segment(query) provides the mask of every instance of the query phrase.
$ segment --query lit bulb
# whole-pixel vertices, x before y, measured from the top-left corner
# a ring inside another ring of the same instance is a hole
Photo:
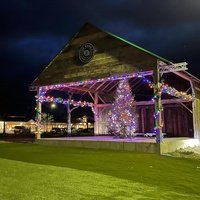
[[[56,104],[54,103],[52,103],[51,106],[51,108],[54,108],[52,109],[56,108]]]

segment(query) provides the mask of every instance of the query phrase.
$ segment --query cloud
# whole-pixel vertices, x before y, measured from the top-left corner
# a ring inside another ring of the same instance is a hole
[[[164,57],[176,62],[180,58],[188,59],[191,63],[191,65],[195,64],[200,50],[196,44],[199,44],[200,25],[199,21],[200,17],[200,0],[194,0],[190,1],[186,0],[170,0],[166,1],[154,0],[149,1],[145,0],[106,0],[98,1],[82,0],[72,1],[60,0],[56,1],[50,0],[45,0],[41,1],[37,0],[22,1],[13,0],[2,3],[0,7],[1,26],[2,28],[0,40],[3,48],[0,53],[4,64],[18,71],[19,66],[25,69],[25,65],[35,68],[39,71],[58,52],[79,29],[84,23],[88,21],[105,30],[116,34]],[[12,61],[6,62],[12,54]]]
[[[50,61],[60,50],[60,46],[62,46],[62,44],[69,40],[63,36],[45,36],[41,37],[36,36],[38,37],[32,37],[22,38],[17,40],[13,40],[9,42],[9,46],[4,44],[3,48],[4,50],[2,54],[1,53],[2,60],[1,58],[1,63],[4,67],[4,78],[8,77],[14,79],[18,78],[20,80],[23,76],[23,79],[28,79],[32,81],[38,74],[38,69],[42,70]],[[12,59],[10,59],[10,56],[12,56]]]
[[[1,112],[9,112],[13,114],[15,110],[24,113],[31,113],[25,108],[33,104],[34,94],[28,92],[28,88],[31,83],[51,60],[74,35],[78,32],[80,28],[85,22],[89,22],[106,31],[111,32],[122,37],[174,62],[178,62],[185,61],[189,63],[189,68],[192,73],[200,78],[199,70],[197,69],[200,55],[200,25],[199,21],[200,17],[200,0],[169,0],[165,1],[157,0],[75,0],[27,0],[10,0],[0,2],[0,25],[1,29],[0,34],[0,56],[1,74],[3,74],[0,81],[1,86],[0,91],[3,97],[0,107]],[[13,97],[18,100],[13,102]]]

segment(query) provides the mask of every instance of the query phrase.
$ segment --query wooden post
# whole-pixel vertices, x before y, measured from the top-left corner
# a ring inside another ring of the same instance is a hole
[[[67,130],[69,137],[71,134],[71,114],[70,107],[70,103],[68,103],[67,106],[67,115],[68,113],[67,122]]]
[[[144,118],[144,109],[142,107],[141,110],[141,123],[142,129],[142,133],[145,133],[145,129]],[[145,111],[146,111],[147,110],[145,110]]]
[[[6,122],[5,121],[6,119],[4,117],[3,121],[4,119],[3,124],[3,134],[6,134]]]
[[[200,103],[200,99],[198,99],[198,94],[197,96],[198,90],[199,89],[195,89],[195,87],[192,81],[190,79],[190,84],[192,92],[192,97],[193,95],[194,99],[192,102],[192,106],[193,120],[193,134],[195,139],[200,139],[200,128],[198,128],[198,126],[200,118],[200,111],[198,109],[199,105],[198,107],[198,100]],[[199,121],[198,118],[198,111],[199,113]],[[200,93],[200,90],[199,91]]]
[[[37,101],[36,107],[37,113],[36,114],[36,118],[39,125],[41,122],[42,107],[42,105],[40,101]],[[37,125],[36,138],[36,139],[40,139],[41,137],[41,131],[39,127]],[[40,87],[37,92],[38,100],[40,96]]]
[[[160,80],[160,75],[158,65],[155,71],[154,69],[154,90],[155,110],[154,114],[155,122],[155,126],[154,131],[156,134],[156,142],[158,143],[162,142],[162,125],[163,127],[162,118],[162,109],[161,96],[162,90],[161,92],[162,86]]]
[[[194,137],[195,139],[199,139],[200,141],[200,88],[196,87],[194,88],[194,92],[193,94],[195,98],[196,99],[192,102],[193,116],[193,121]]]
[[[67,128],[68,136],[71,136],[72,131],[71,128],[71,117],[72,111],[78,108],[80,106],[73,107],[75,108],[70,108],[70,104],[72,97],[73,93],[69,93],[69,95],[67,107],[67,117],[68,115],[67,120]]]
[[[73,94],[71,93],[67,94],[70,95],[68,97],[67,112],[67,117],[68,115],[67,120],[67,128],[68,136],[71,136],[71,112],[70,105],[71,99]]]
[[[98,103],[98,94],[99,93],[95,92],[94,103],[94,135],[98,135],[99,134],[98,129],[98,105],[97,107]]]

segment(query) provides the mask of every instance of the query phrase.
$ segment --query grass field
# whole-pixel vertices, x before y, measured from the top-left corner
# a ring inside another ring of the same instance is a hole
[[[113,200],[118,199],[125,200],[150,199],[179,200],[200,200],[200,160],[196,160],[181,158],[166,157],[153,154],[149,154],[106,150],[75,149],[71,148],[42,146],[34,144],[26,144],[8,143],[0,142],[0,200],[41,200],[45,199],[52,200],[59,200],[63,199],[70,200]]]

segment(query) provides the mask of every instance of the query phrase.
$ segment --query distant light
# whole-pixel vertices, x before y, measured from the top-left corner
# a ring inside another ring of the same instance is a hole
[[[52,103],[51,106],[52,109],[56,108],[56,104],[54,103]]]

